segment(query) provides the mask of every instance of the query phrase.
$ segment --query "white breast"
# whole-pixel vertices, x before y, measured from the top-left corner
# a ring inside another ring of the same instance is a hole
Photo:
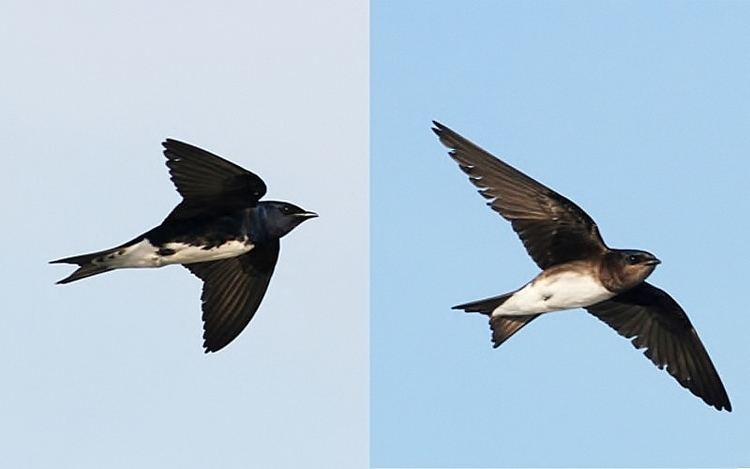
[[[571,271],[564,271],[559,273],[535,279],[517,292],[492,312],[492,316],[509,315],[528,315],[588,306],[613,297],[615,294],[606,289],[603,285],[591,276]]]
[[[187,264],[199,262],[203,262],[235,257],[250,251],[254,246],[235,240],[226,242],[219,246],[209,249],[204,249],[200,247],[182,243],[166,243],[163,248],[174,252],[168,255],[159,254],[159,249],[152,245],[147,238],[139,242],[105,257],[102,263],[113,268],[134,268],[157,267],[172,264]]]

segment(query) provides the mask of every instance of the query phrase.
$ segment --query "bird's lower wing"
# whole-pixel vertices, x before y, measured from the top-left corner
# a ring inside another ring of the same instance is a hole
[[[640,285],[609,300],[587,307],[588,311],[606,323],[624,337],[631,338],[634,346],[638,349],[645,348],[644,354],[660,369],[665,368],[684,387],[718,410],[726,409],[731,412],[731,404],[718,374],[696,332],[684,311],[675,300],[664,291],[645,282]]]
[[[267,290],[279,253],[279,240],[257,245],[249,252],[237,257],[207,262],[189,264],[185,265],[192,273],[204,281],[203,292],[201,296],[204,326],[204,347],[207,353],[217,351],[226,346],[242,332],[256,312]]]

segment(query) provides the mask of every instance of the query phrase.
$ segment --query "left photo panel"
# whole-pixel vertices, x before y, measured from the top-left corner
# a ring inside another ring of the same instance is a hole
[[[226,2],[219,4],[130,2],[122,5],[74,1],[65,4],[12,2],[5,10],[0,48],[7,63],[2,98],[6,169],[3,187],[6,228],[0,236],[10,255],[2,276],[6,291],[2,372],[0,450],[8,467],[368,468],[369,304],[369,19],[367,2]]]

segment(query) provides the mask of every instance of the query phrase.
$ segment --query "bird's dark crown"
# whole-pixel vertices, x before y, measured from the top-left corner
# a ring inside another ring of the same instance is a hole
[[[258,208],[259,214],[264,223],[266,234],[269,238],[280,238],[287,234],[297,226],[304,221],[319,216],[314,212],[307,211],[291,203],[278,201],[263,201],[258,203]]]

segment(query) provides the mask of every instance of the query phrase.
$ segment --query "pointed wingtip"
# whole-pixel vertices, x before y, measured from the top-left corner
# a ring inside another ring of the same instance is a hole
[[[208,341],[204,339],[204,341],[202,345],[204,354],[207,354],[212,353],[216,351],[208,342]]]
[[[720,411],[724,410],[728,412],[732,412],[732,406],[728,398],[728,396],[726,396],[726,398],[721,401],[721,402],[713,404],[713,408],[714,407],[719,411]]]
[[[193,149],[197,148],[190,144],[183,141],[171,138],[166,138],[161,144],[164,150],[163,152],[165,156],[169,156],[168,153],[171,152],[176,152],[182,149]]]
[[[175,145],[180,143],[179,141],[171,138],[166,138],[161,144],[164,150],[165,157],[167,154],[167,152],[173,149]]]
[[[446,128],[446,127],[437,121],[436,120],[432,120],[433,127],[430,129],[439,137],[440,137],[442,133]]]
[[[204,354],[216,353],[217,352],[224,348],[227,344],[219,346],[218,346],[214,343],[209,343],[209,341],[205,340],[204,341],[203,346],[204,350]]]

